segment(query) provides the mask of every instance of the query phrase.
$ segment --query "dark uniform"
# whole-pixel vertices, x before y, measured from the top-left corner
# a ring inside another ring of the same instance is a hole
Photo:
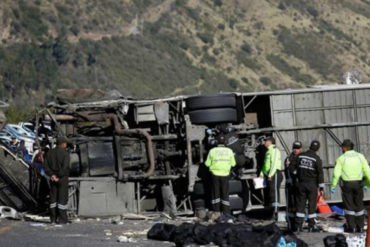
[[[68,152],[59,145],[67,140],[63,139],[58,139],[58,146],[55,148],[49,151],[45,159],[45,173],[50,177],[54,175],[59,178],[59,182],[50,181],[50,214],[51,222],[55,223],[57,219],[57,208],[59,215],[59,223],[67,223],[68,221],[67,213],[68,195],[68,186],[69,166],[70,160]]]
[[[347,139],[342,143],[343,154],[337,159],[333,174],[331,191],[335,194],[335,188],[339,181],[341,185],[343,203],[345,208],[346,226],[348,232],[356,232],[354,231],[362,232],[364,227],[364,209],[363,200],[364,194],[362,188],[364,186],[363,182],[364,180],[366,186],[370,186],[370,169],[366,158],[360,153],[353,150],[354,143]]]
[[[297,183],[296,200],[297,211],[296,214],[296,225],[299,231],[302,230],[302,226],[305,218],[305,211],[306,201],[308,201],[308,218],[309,230],[315,230],[316,207],[318,188],[323,191],[324,187],[324,182],[322,164],[321,158],[316,154],[321,144],[317,141],[313,141],[311,145],[309,150],[299,155],[296,164],[298,184]]]
[[[296,171],[294,165],[296,162],[299,153],[294,153],[296,150],[300,152],[300,151],[302,147],[302,143],[296,140],[293,144],[293,152],[285,159],[284,164],[284,172],[286,180],[286,190],[287,196],[286,194],[287,202],[287,217],[288,225],[291,229],[295,229],[296,199],[297,176]]]

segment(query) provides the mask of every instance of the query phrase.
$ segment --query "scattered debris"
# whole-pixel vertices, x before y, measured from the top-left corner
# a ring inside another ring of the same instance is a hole
[[[360,234],[352,235],[353,234],[346,236],[346,241],[348,245],[348,247],[360,247],[365,246],[366,238],[366,234]]]
[[[122,235],[120,236],[118,236],[118,240],[116,241],[123,243],[132,243],[137,242],[132,238],[130,238],[126,236]]]
[[[111,218],[110,221],[112,224],[123,225],[124,223],[121,216],[116,216],[118,217]]]
[[[327,229],[326,230],[327,232],[334,233],[343,233],[344,231],[344,227],[342,226],[340,227],[330,227]]]
[[[42,216],[29,214],[25,214],[23,217],[24,220],[27,221],[38,222],[45,223],[49,223],[50,221],[50,217],[46,216]]]
[[[121,217],[124,219],[133,220],[149,220],[155,218],[152,216],[148,216],[137,214],[127,213],[129,214],[125,214]]]
[[[9,219],[20,220],[21,218],[20,216],[16,210],[10,207],[6,206],[0,206],[0,218],[5,218]]]
[[[44,227],[47,225],[43,223],[31,223],[30,226],[37,227]]]
[[[122,233],[126,235],[125,236],[131,237],[135,237],[146,236],[149,230],[148,228],[147,230],[139,231],[132,231],[128,232],[124,232]]]
[[[106,236],[112,236],[112,234],[111,230],[107,229],[105,230],[104,231],[104,232]]]

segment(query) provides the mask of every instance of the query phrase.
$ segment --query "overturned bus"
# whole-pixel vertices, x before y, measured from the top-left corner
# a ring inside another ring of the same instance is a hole
[[[235,153],[237,165],[233,170],[230,182],[230,197],[231,209],[235,212],[264,208],[264,200],[262,191],[254,188],[253,182],[260,170],[265,150],[262,144],[264,138],[271,135],[275,137],[283,159],[290,153],[292,143],[296,140],[302,141],[304,150],[314,138],[322,143],[319,153],[323,161],[326,190],[326,198],[329,203],[341,201],[340,190],[334,195],[329,194],[330,183],[336,158],[340,155],[339,145],[344,138],[353,140],[356,149],[369,158],[370,106],[370,84],[346,85],[324,86],[306,89],[251,93],[227,93],[214,95],[182,96],[164,99],[146,100],[139,100],[117,96],[112,98],[103,93],[91,100],[90,93],[82,93],[89,96],[89,100],[81,99],[81,92],[61,90],[57,101],[49,103],[48,107],[38,112],[35,121],[37,126],[44,121],[51,121],[53,130],[50,140],[57,136],[66,136],[70,139],[71,175],[70,179],[69,208],[70,212],[81,216],[105,216],[148,211],[169,211],[175,213],[190,213],[210,207],[210,186],[209,173],[204,164],[208,152],[218,134],[223,133],[229,146]],[[281,189],[281,206],[285,206],[285,190],[283,182]]]

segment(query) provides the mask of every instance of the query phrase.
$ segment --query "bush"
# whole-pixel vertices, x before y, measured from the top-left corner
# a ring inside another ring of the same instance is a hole
[[[224,30],[225,29],[225,25],[223,24],[218,24],[217,28],[220,30]]]
[[[212,44],[213,42],[213,34],[210,32],[206,32],[202,33],[198,33],[197,35],[202,41],[203,42],[207,44]]]
[[[317,18],[319,14],[319,13],[317,9],[311,6],[310,6],[307,8],[307,12],[312,16],[315,18]]]
[[[202,59],[202,62],[205,63],[212,64],[212,65],[216,63],[216,58],[212,56],[211,56],[208,54],[206,52]]]
[[[260,80],[261,83],[266,86],[271,86],[272,84],[272,80],[268,77],[261,77]]]
[[[281,10],[285,10],[286,8],[285,4],[282,2],[280,2],[278,6],[279,9]]]
[[[187,11],[188,15],[193,19],[196,21],[199,21],[200,19],[200,13],[201,13],[200,9],[192,8],[188,8]]]
[[[282,58],[276,55],[269,55],[268,54],[267,59],[272,65],[283,73],[289,75],[293,80],[305,83],[306,85],[310,85],[314,83],[315,79],[310,75],[301,73],[299,68],[290,65]]]
[[[236,57],[237,57],[238,62],[251,69],[255,70],[259,70],[260,69],[260,65],[257,63],[258,62],[244,53],[238,53]]]
[[[248,78],[244,77],[241,78],[241,79],[243,82],[248,84],[249,82]]]
[[[70,30],[76,37],[78,35],[80,31],[78,26],[77,25],[73,25],[70,29]]]
[[[252,52],[252,48],[248,43],[244,43],[241,47],[242,50],[248,54],[251,54]]]
[[[188,1],[189,0],[176,0],[175,3],[177,6],[182,7],[186,5],[187,5]]]
[[[339,62],[334,57],[337,52],[337,47],[330,42],[326,39],[324,40],[316,34],[312,32],[306,34],[298,33],[293,34],[291,31],[285,28],[281,28],[280,33],[278,37],[279,42],[283,45],[284,52],[304,61],[314,70],[325,77],[330,74],[337,74],[337,71],[341,71],[341,66]]]
[[[235,79],[229,79],[228,82],[229,86],[233,89],[237,89],[239,84],[239,82]]]
[[[70,47],[68,43],[65,41],[59,40],[57,39],[53,45],[52,50],[52,54],[55,58],[58,65],[64,65],[68,63],[69,57],[69,51]]]
[[[221,7],[223,4],[222,0],[213,0],[214,6]]]

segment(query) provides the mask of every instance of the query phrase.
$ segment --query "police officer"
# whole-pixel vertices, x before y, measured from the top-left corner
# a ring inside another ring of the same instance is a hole
[[[299,141],[294,141],[292,149],[292,153],[286,158],[284,163],[284,167],[286,182],[287,204],[287,215],[288,227],[291,229],[295,229],[295,224],[296,202],[296,190],[297,180],[296,171],[294,165],[299,154],[301,154],[302,150],[302,143]]]
[[[51,223],[57,223],[64,224],[68,223],[67,211],[68,197],[68,187],[69,165],[70,160],[68,152],[66,151],[67,143],[67,139],[63,137],[57,138],[57,146],[53,149],[47,153],[45,160],[45,172],[50,178],[50,215]],[[58,208],[58,214],[56,213]]]
[[[278,210],[279,205],[280,195],[279,191],[283,178],[282,172],[281,155],[280,151],[275,144],[276,142],[274,137],[267,137],[264,144],[267,149],[264,160],[263,166],[261,172],[260,177],[264,176],[267,180],[267,186],[266,190],[267,194],[267,202],[271,205],[276,215]]]
[[[319,231],[316,225],[315,218],[316,220],[316,204],[317,200],[318,188],[320,194],[323,195],[324,185],[322,162],[320,157],[316,153],[320,147],[320,143],[315,140],[311,142],[309,150],[299,155],[296,163],[295,163],[297,171],[297,177],[298,181],[296,195],[296,204],[297,208],[296,217],[296,227],[298,232],[302,231],[302,228],[305,217],[305,209],[306,203],[308,200],[308,218],[309,232],[315,232]]]
[[[212,148],[209,153],[205,164],[209,169],[212,174],[212,201],[213,209],[217,216],[213,216],[216,218],[220,213],[222,205],[222,211],[225,215],[230,213],[229,190],[229,177],[231,168],[235,166],[236,164],[233,151],[229,148],[225,146],[225,139],[223,135],[219,135],[217,139],[217,147]]]
[[[365,178],[366,186],[369,186],[370,182],[370,169],[367,161],[363,155],[353,150],[354,145],[351,140],[345,139],[341,146],[343,154],[337,159],[333,174],[331,192],[333,195],[335,192],[335,188],[341,178],[341,183],[342,197],[345,209],[346,225],[346,230],[349,232],[362,232],[364,227],[364,212],[363,197],[364,197],[362,188],[363,186],[363,178]]]

